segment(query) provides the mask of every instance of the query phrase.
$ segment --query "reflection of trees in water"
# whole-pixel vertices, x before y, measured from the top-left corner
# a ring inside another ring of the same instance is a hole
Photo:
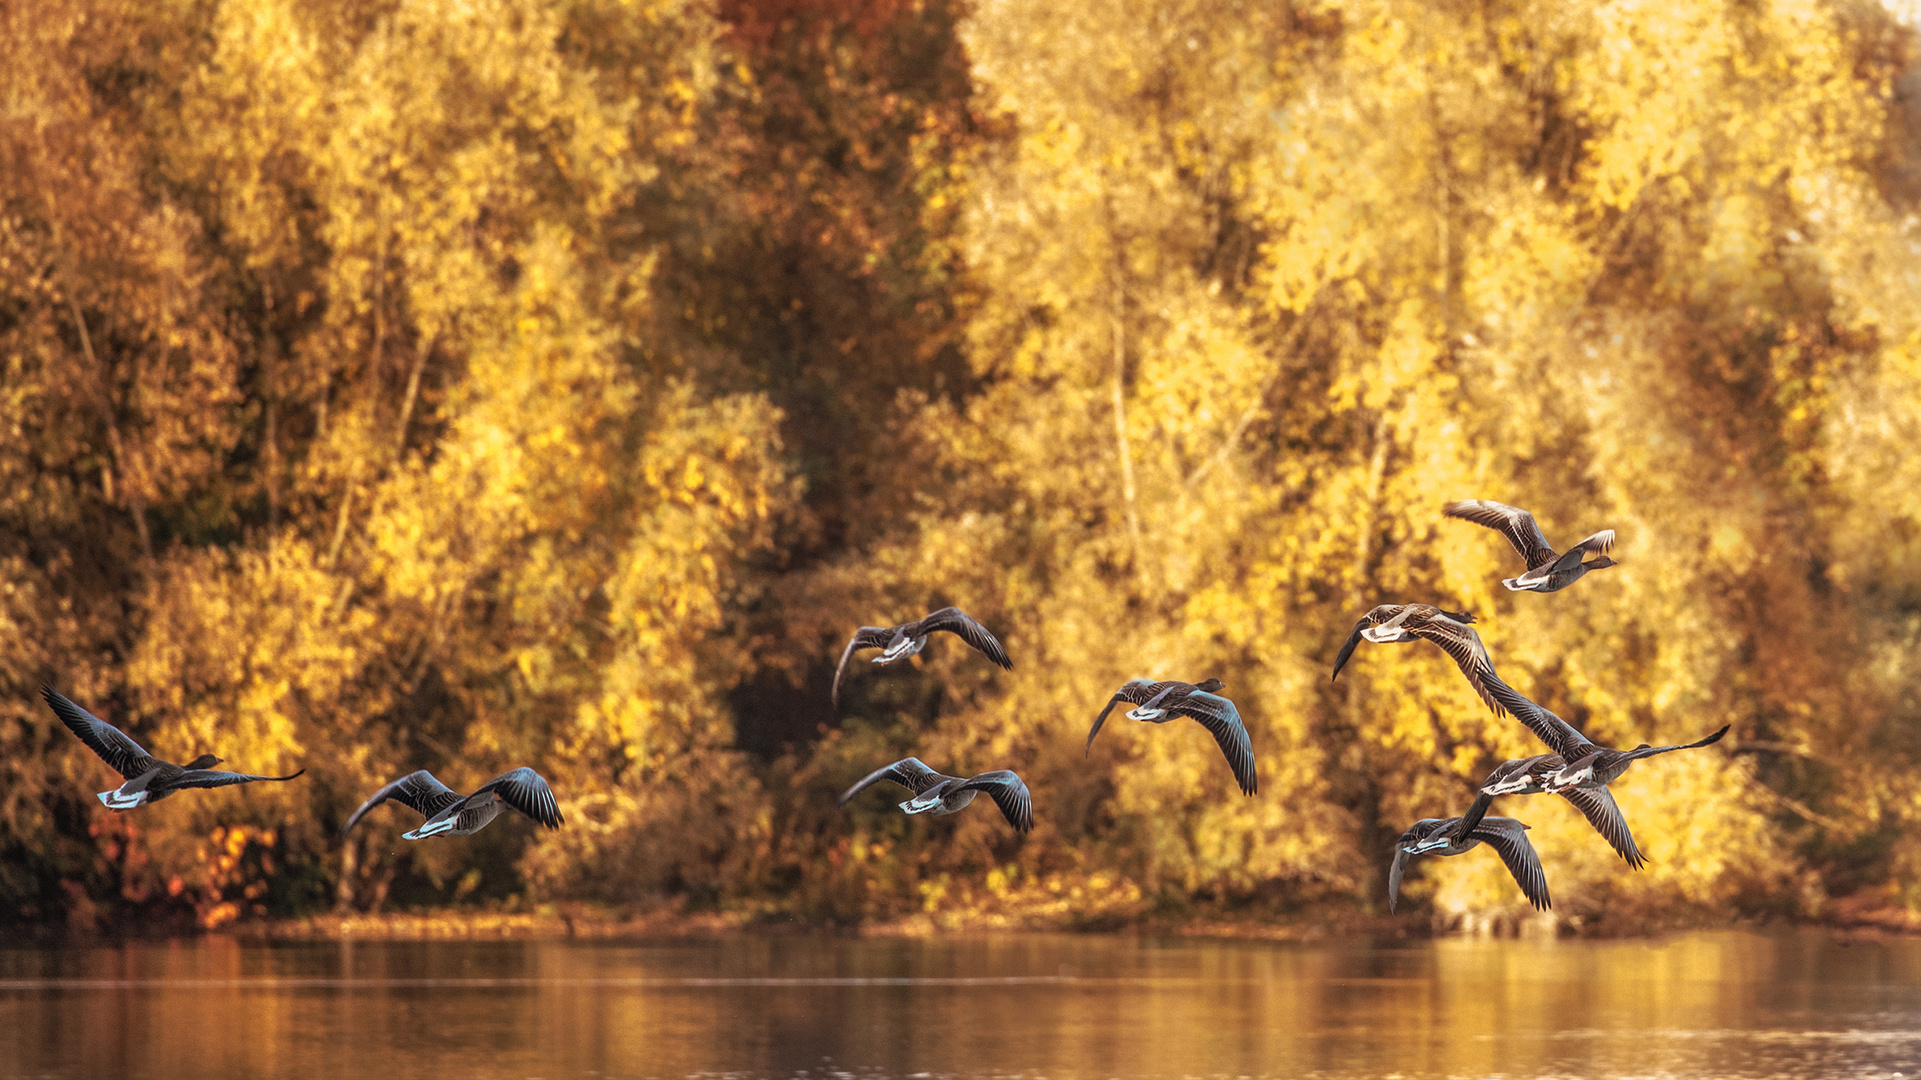
[[[6,1045],[22,1072],[143,1076],[202,1047],[201,1072],[209,1077],[448,1069],[480,1078],[534,1075],[975,1076],[1248,1076],[1666,1075],[1679,1077],[1889,1074],[1900,1070],[1917,1037],[1898,1020],[1914,992],[1915,946],[1902,940],[1844,946],[1823,936],[1714,933],[1661,941],[1456,940],[1408,944],[1157,941],[1095,935],[870,940],[793,936],[624,944],[568,942],[373,942],[260,945],[219,938],[108,950],[0,953],[10,1001],[36,1012],[35,1035]]]

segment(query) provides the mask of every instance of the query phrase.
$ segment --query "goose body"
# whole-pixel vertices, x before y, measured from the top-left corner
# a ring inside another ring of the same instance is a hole
[[[1113,696],[1092,724],[1085,746],[1088,750],[1115,704],[1125,702],[1135,705],[1124,715],[1138,721],[1160,724],[1182,717],[1194,719],[1212,734],[1227,760],[1241,790],[1249,796],[1258,792],[1258,778],[1250,737],[1233,701],[1213,693],[1224,687],[1220,680],[1211,678],[1197,684],[1168,680],[1134,679],[1123,685]]]
[[[1019,832],[1029,832],[1033,826],[1031,796],[1025,782],[1012,770],[996,770],[965,778],[937,773],[915,757],[908,757],[874,771],[856,783],[840,796],[837,805],[843,806],[863,791],[881,781],[890,781],[908,789],[913,796],[897,805],[907,814],[947,815],[955,813],[969,805],[978,794],[985,792],[996,804],[1008,822]]]
[[[913,656],[924,648],[931,633],[941,631],[952,632],[1002,668],[1011,670],[1013,665],[998,639],[983,626],[958,608],[946,607],[917,620],[891,627],[864,626],[858,629],[844,649],[838,664],[831,693],[833,703],[838,707],[838,691],[855,651],[872,648],[883,649],[881,655],[873,658],[873,663],[885,665]]]
[[[207,753],[183,766],[157,759],[121,730],[97,718],[50,687],[43,687],[42,696],[67,728],[126,779],[123,784],[111,791],[97,793],[97,798],[110,809],[117,811],[131,810],[168,797],[178,791],[193,788],[212,788],[259,781],[284,782],[304,774],[304,768],[286,776],[266,776],[213,769],[222,759]]]
[[[1463,854],[1484,843],[1488,844],[1501,858],[1531,904],[1542,911],[1551,907],[1551,898],[1538,855],[1525,834],[1529,826],[1510,818],[1484,816],[1489,796],[1480,795],[1467,816],[1444,819],[1423,819],[1409,828],[1397,843],[1389,875],[1390,914],[1395,910],[1403,874],[1409,859],[1423,855],[1450,856]]]
[[[1506,710],[1487,688],[1495,673],[1487,649],[1470,623],[1475,621],[1471,613],[1449,611],[1427,604],[1381,604],[1363,615],[1337,654],[1332,677],[1336,679],[1360,642],[1393,643],[1426,640],[1438,645],[1454,660],[1478,695],[1499,715]]]
[[[1608,786],[1636,760],[1677,750],[1698,748],[1718,742],[1729,730],[1728,725],[1692,744],[1657,747],[1642,745],[1627,752],[1598,746],[1566,721],[1496,678],[1490,681],[1490,693],[1551,749],[1551,754],[1510,761],[1497,767],[1480,789],[1484,797],[1512,794],[1549,793],[1559,795],[1576,807],[1632,868],[1638,869],[1646,862]]]
[[[1489,500],[1467,500],[1447,503],[1443,508],[1444,515],[1482,525],[1500,532],[1515,547],[1526,563],[1526,572],[1501,583],[1511,591],[1553,592],[1567,587],[1591,571],[1619,565],[1606,554],[1613,546],[1615,534],[1612,529],[1599,531],[1582,540],[1564,553],[1558,552],[1550,545],[1530,512]]]
[[[1548,785],[1549,778],[1565,767],[1566,761],[1561,755],[1552,753],[1507,761],[1496,767],[1483,782],[1478,791],[1491,797],[1504,795],[1541,793],[1551,790]]]
[[[1471,830],[1485,812],[1487,801],[1499,796],[1557,793],[1575,807],[1632,868],[1639,869],[1645,861],[1611,792],[1603,784],[1585,787],[1557,783],[1555,777],[1566,765],[1565,759],[1557,753],[1507,761],[1496,767],[1482,783],[1477,801],[1466,816],[1464,828]]]
[[[1634,761],[1675,751],[1705,747],[1721,741],[1732,725],[1725,725],[1716,731],[1692,743],[1655,747],[1645,743],[1626,751],[1601,747],[1594,748],[1589,754],[1568,763],[1548,780],[1550,790],[1556,791],[1570,787],[1603,787],[1619,777]]]
[[[343,835],[373,809],[386,801],[397,801],[423,815],[427,820],[415,829],[402,834],[405,839],[418,840],[434,836],[466,836],[482,829],[507,808],[515,809],[545,827],[556,829],[564,822],[549,784],[534,770],[525,766],[505,772],[484,784],[473,794],[464,796],[447,787],[427,770],[422,769],[387,784],[356,809],[342,830]]]

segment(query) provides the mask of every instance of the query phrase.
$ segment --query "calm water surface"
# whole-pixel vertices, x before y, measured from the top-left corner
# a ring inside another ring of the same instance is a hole
[[[920,941],[790,937],[632,943],[510,942],[256,944],[214,939],[53,950],[0,949],[0,1077],[143,1078],[205,1077],[738,1078],[1029,1077],[1033,1078],[1540,1077],[1921,1078],[1921,941],[1839,945],[1821,935],[1724,933],[1630,942],[1504,941],[1285,944],[1068,936],[965,937]]]

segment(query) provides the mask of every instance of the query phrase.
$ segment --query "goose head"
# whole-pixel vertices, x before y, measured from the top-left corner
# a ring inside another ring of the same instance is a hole
[[[1601,555],[1583,564],[1584,568],[1588,570],[1595,570],[1607,568],[1619,565],[1619,562],[1605,555]]]
[[[1211,677],[1196,685],[1196,690],[1207,693],[1215,693],[1224,688],[1224,683],[1217,678],[1211,678]]]
[[[210,769],[224,760],[212,754],[204,754],[183,766],[188,770],[201,770]]]

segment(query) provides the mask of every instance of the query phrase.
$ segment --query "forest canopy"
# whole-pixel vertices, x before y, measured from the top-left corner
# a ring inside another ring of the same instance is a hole
[[[920,0],[21,0],[0,19],[0,921],[105,924],[137,914],[196,921],[470,901],[672,902],[826,924],[979,910],[1072,924],[1214,908],[1382,910],[1389,844],[1414,819],[1459,814],[1492,764],[1541,750],[1518,722],[1494,717],[1438,649],[1364,647],[1335,682],[1327,674],[1356,617],[1382,601],[1470,610],[1503,678],[1610,746],[1685,742],[1730,723],[1724,744],[1639,765],[1614,790],[1652,863],[1633,873],[1558,799],[1518,801],[1568,924],[1730,912],[1800,918],[1921,903],[1921,79],[1915,33],[1867,0],[1491,3]],[[427,767],[460,791],[522,763],[551,780],[568,826],[409,845],[383,809],[342,839],[345,818],[384,781]],[[112,775],[38,700],[50,684],[173,761],[210,750],[245,771],[307,775],[114,815],[94,800]],[[1134,677],[1224,680],[1254,739],[1262,792],[1244,799],[1205,731],[1112,721],[1084,758],[1087,725],[1119,684]],[[992,812],[909,819],[878,796],[835,809],[849,782],[909,753],[948,773],[1017,767],[1034,793],[1036,831],[1020,839]],[[1560,543],[1613,527],[1620,565],[1553,596],[1503,591],[1517,558],[1498,536],[1439,513],[1468,497],[1528,506]],[[827,689],[852,629],[909,620],[952,603],[993,627],[1017,665],[1007,673],[942,635],[912,663],[852,670],[837,711]],[[1439,914],[1525,909],[1496,858],[1425,865],[1407,893]]]

